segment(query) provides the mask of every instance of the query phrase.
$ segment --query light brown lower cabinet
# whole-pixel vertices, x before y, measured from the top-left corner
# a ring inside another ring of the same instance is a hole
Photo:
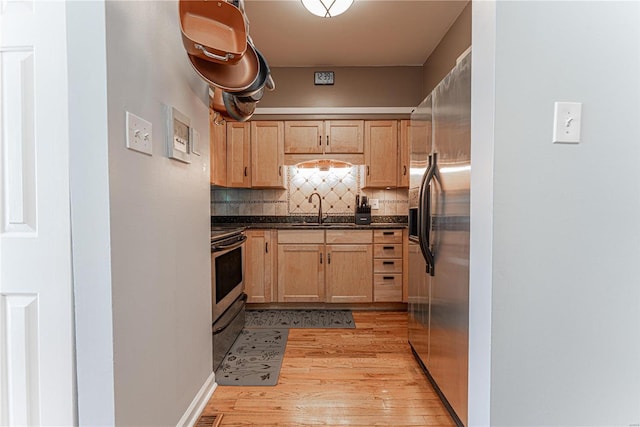
[[[325,295],[324,276],[324,267],[325,257],[323,244],[282,244],[278,243],[278,258],[279,262],[278,275],[278,302],[324,302]]]
[[[248,297],[247,302],[252,303],[267,303],[274,302],[274,288],[273,286],[275,269],[275,259],[274,254],[275,248],[271,230],[246,230],[247,240],[245,247],[245,291]]]
[[[371,243],[362,245],[327,245],[326,250],[327,256],[326,279],[327,302],[336,303],[363,302],[372,302],[373,293],[371,264],[372,260],[372,252]]]
[[[403,299],[403,269],[404,265],[403,258],[403,230],[374,230],[374,258],[373,262],[374,282],[374,302],[401,302]]]
[[[368,230],[278,230],[277,235],[277,302],[369,303],[374,302],[402,302],[403,266],[402,229],[380,235],[374,244],[374,231]],[[398,235],[400,240],[396,241]]]
[[[278,302],[324,302],[325,298],[324,273],[324,267],[326,260],[324,249],[324,230],[278,230],[278,278],[277,282]]]

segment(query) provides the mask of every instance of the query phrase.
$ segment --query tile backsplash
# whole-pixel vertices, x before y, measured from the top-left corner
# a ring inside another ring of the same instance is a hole
[[[300,169],[291,165],[287,170],[287,189],[263,189],[211,188],[211,216],[243,216],[252,215],[303,216],[316,214],[318,210],[318,200],[315,196],[310,204],[309,196],[316,191],[322,198],[323,213],[330,215],[350,215],[354,213],[356,194],[365,195],[371,199],[379,199],[379,209],[372,211],[372,215],[408,215],[407,189],[389,189],[361,190],[360,168],[356,166],[349,168],[340,168],[323,171],[316,169]]]

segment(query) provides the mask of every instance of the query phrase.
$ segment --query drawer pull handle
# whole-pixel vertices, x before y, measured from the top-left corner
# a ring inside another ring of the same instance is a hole
[[[393,265],[394,263],[394,261],[383,261],[383,265]]]
[[[394,276],[383,276],[383,280],[394,280]]]
[[[394,250],[394,247],[392,246],[384,246],[383,249],[386,250]]]
[[[387,231],[383,232],[383,235],[392,235],[396,234],[392,231]]]

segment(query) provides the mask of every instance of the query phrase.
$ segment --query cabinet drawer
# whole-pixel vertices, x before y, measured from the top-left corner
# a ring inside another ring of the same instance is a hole
[[[371,230],[326,230],[326,243],[329,244],[341,243],[350,244],[368,244],[372,243],[372,234]]]
[[[374,230],[374,243],[402,243],[402,230],[399,229],[395,230]]]
[[[374,259],[374,273],[402,273],[402,259]]]
[[[278,230],[278,243],[308,244],[324,244],[324,230]]]
[[[403,254],[403,249],[401,244],[374,244],[374,258],[402,258]]]
[[[402,274],[374,274],[374,302],[398,302],[402,301]]]

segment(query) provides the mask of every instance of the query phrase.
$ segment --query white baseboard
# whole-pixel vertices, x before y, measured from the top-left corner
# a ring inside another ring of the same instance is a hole
[[[196,395],[184,414],[177,424],[177,427],[193,427],[207,404],[217,386],[215,379],[215,374],[212,372]]]

